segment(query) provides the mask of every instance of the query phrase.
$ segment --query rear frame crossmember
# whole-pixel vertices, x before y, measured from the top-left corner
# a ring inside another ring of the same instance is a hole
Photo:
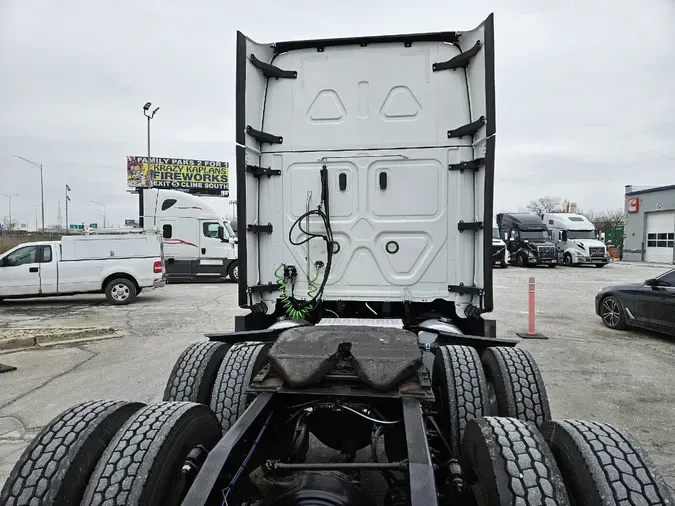
[[[242,415],[230,428],[209,453],[182,502],[181,506],[203,506],[218,498],[216,487],[222,473],[236,449],[255,439],[255,435],[265,423],[273,411],[276,399],[283,394],[267,392],[260,392]],[[411,506],[438,506],[437,488],[421,403],[419,399],[402,397],[403,418],[408,456],[407,465],[408,477],[407,481]],[[401,469],[403,463],[397,462],[390,466]],[[292,470],[286,465],[281,465],[287,470]]]

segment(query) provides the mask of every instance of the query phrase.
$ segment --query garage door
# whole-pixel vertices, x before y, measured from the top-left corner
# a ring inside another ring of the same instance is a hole
[[[655,262],[672,263],[674,254],[675,226],[675,212],[671,211],[656,212],[647,213],[647,241],[646,246],[645,261],[650,262]]]

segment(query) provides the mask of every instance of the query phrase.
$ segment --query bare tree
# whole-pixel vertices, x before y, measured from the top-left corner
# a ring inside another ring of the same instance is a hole
[[[624,210],[619,208],[620,209],[614,209],[597,212],[591,209],[585,210],[579,209],[578,213],[583,215],[599,230],[603,230],[606,228],[611,228],[623,226],[624,222]]]
[[[2,223],[3,227],[2,228],[7,231],[10,231],[18,229],[18,222],[15,220],[10,221],[8,217],[4,217]]]
[[[562,201],[559,197],[546,196],[531,201],[526,207],[525,209],[529,212],[540,216],[546,213],[560,212],[562,207]]]
[[[611,209],[600,213],[599,221],[606,227],[616,227],[623,226],[625,222],[625,216],[624,211],[621,207],[617,209]]]

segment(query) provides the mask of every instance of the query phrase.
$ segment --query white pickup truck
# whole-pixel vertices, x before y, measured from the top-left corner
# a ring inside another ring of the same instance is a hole
[[[161,234],[153,233],[110,235],[64,236],[60,241],[35,242],[21,244],[0,256],[0,299],[61,296],[88,293],[104,293],[111,304],[120,305],[131,303],[143,289],[154,289],[166,285]]]

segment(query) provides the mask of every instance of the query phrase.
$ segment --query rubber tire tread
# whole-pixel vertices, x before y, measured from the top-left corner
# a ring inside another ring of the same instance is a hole
[[[518,505],[523,506],[570,506],[569,500],[561,474],[557,467],[553,456],[542,436],[533,424],[513,418],[493,417],[486,417],[469,421],[463,439],[460,462],[464,471],[473,470],[469,475],[476,477],[488,506]]]
[[[80,403],[63,412],[55,418],[36,435],[21,456],[11,472],[0,493],[0,503],[4,506],[31,506],[35,505],[70,506],[80,503],[89,479],[105,449],[117,432],[131,416],[145,405],[141,403],[109,400],[99,400]]]
[[[202,404],[183,402],[162,402],[157,404],[149,405],[138,412],[121,428],[102,456],[87,486],[81,506],[177,506],[176,497],[169,498],[172,486],[179,481],[181,469],[189,452],[198,445],[203,445],[207,451],[213,448],[221,436],[219,424],[209,407]]]
[[[550,421],[542,425],[541,432],[549,445],[561,471],[568,490],[576,506],[632,506],[675,505],[675,499],[661,474],[647,454],[631,436],[605,423],[577,420]]]
[[[105,290],[105,295],[108,302],[113,305],[127,305],[135,300],[138,294],[135,283],[127,278],[117,278],[112,280],[106,285]],[[113,299],[111,292],[114,285],[120,283],[126,284],[129,287],[130,291],[129,297],[125,300],[120,302]]]
[[[482,361],[488,381],[492,381],[497,398],[498,413],[491,413],[495,415],[517,418],[521,420],[531,422],[538,426],[547,421],[551,420],[551,410],[543,378],[534,358],[528,351],[521,348],[511,347],[487,347],[482,354]]]
[[[249,397],[246,391],[257,370],[261,366],[260,361],[261,351],[266,348],[265,344],[257,342],[235,343],[223,358],[214,384],[210,406],[221,424],[223,431],[227,431],[245,411]]]
[[[181,354],[177,360],[169,376],[163,396],[163,401],[175,401],[194,402],[204,404],[209,404],[213,387],[220,365],[231,345],[213,341],[206,341],[191,344]]]
[[[467,346],[439,346],[434,363],[435,369],[433,377],[440,387],[440,393],[445,397],[440,405],[445,407],[444,413],[440,413],[439,419],[441,430],[443,431],[453,456],[457,457],[460,453],[461,439],[467,424],[472,419],[488,415],[488,397],[486,380],[478,353],[474,348]]]

